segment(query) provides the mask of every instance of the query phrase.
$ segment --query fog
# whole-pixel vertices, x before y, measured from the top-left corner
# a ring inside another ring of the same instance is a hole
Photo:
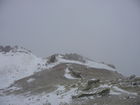
[[[32,50],[33,53],[41,57],[45,57],[51,55],[55,53],[78,53],[82,55],[97,61],[102,61],[113,64],[117,67],[117,71],[125,75],[129,75],[134,74],[140,76],[140,0],[0,0],[0,45],[15,45],[22,46],[28,49]]]

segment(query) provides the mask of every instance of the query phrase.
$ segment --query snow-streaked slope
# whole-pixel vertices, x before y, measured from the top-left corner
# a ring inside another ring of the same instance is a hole
[[[33,74],[33,73],[38,71],[45,67],[45,60],[44,60],[41,58],[37,57],[30,52],[22,48],[18,48],[18,49],[15,50],[17,51],[11,51],[6,53],[0,52],[0,82],[1,86],[0,84],[0,89],[3,88],[7,87],[11,84],[16,80],[18,80],[25,77]]]
[[[24,49],[26,48],[18,47],[11,47],[6,51],[2,51],[2,49],[0,49],[0,85],[0,89],[3,88],[7,87],[15,81],[31,75],[35,72],[37,72],[43,69],[49,69],[59,64],[64,63],[77,64],[82,65],[93,68],[104,69],[111,70],[115,71],[116,70],[112,68],[105,64],[99,63],[86,59],[84,60],[87,62],[82,62],[74,60],[64,59],[64,55],[57,55],[56,57],[57,61],[53,63],[48,63],[46,67],[46,65],[47,59],[40,58],[32,54],[31,51]],[[5,48],[4,50],[6,50]]]
[[[63,86],[58,86],[57,90],[48,94],[48,99],[47,97],[48,103],[50,103],[52,105],[61,105],[62,102],[63,104],[66,103],[68,104],[69,103],[72,101],[72,96],[77,94],[76,93],[77,88],[72,88],[68,91],[65,91],[65,87]]]
[[[12,95],[0,97],[0,103],[3,105],[45,105],[43,104],[52,105],[60,105],[67,104],[65,105],[69,104],[68,105],[74,100],[72,100],[72,96],[75,96],[79,94],[80,93],[91,94],[98,93],[98,91],[102,91],[101,90],[106,88],[110,88],[110,93],[108,94],[113,95],[121,96],[122,94],[126,94],[128,96],[137,96],[137,93],[131,92],[129,92],[120,88],[119,87],[106,84],[102,85],[101,85],[98,87],[93,89],[92,92],[83,92],[79,90],[77,89],[79,88],[71,88],[67,90],[63,85],[59,85],[55,91],[48,93],[44,93],[33,95],[29,94],[29,93],[22,95]],[[96,96],[95,97],[93,96],[86,96],[88,97],[83,97],[83,100],[89,99],[93,99],[93,101]]]
[[[57,65],[62,63],[66,63],[77,64],[86,66],[90,68],[104,69],[109,70],[115,71],[117,70],[105,64],[96,62],[88,59],[85,59],[85,62],[83,62],[72,60],[64,59],[62,55],[59,55],[56,57],[57,61],[58,62],[53,63],[48,65],[48,68],[51,68]]]
[[[72,102],[72,96],[77,94],[76,93],[77,88],[72,88],[68,91],[65,90],[65,87],[60,85],[61,86],[57,86],[57,90],[54,91],[49,93],[50,94],[43,93],[36,95],[28,95],[30,94],[22,95],[12,95],[0,97],[0,103],[3,105],[46,105],[44,104],[51,105],[61,105],[62,103],[65,104],[63,103],[67,104],[66,103],[68,104]]]

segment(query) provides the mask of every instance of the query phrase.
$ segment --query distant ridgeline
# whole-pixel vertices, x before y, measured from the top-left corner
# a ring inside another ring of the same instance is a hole
[[[5,45],[7,46],[0,46],[0,52],[6,53],[11,52],[22,52],[27,53],[32,51],[26,49],[25,48],[16,46],[12,47],[9,45]]]

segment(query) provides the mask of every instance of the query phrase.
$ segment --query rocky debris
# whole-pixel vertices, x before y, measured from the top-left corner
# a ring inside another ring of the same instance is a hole
[[[100,89],[102,90],[97,93],[97,94],[101,96],[105,96],[109,95],[110,91],[110,88],[103,88],[105,89]]]
[[[82,78],[81,73],[73,70],[71,69],[69,69],[72,76],[76,78]]]
[[[95,79],[90,79],[92,80],[88,80],[85,84],[84,86],[83,84],[85,83],[80,82],[82,83],[77,86],[82,85],[80,87],[83,85],[82,90],[81,88],[79,92],[79,90],[77,91],[77,95],[71,97],[74,98],[72,99],[85,97],[96,96],[108,96],[110,92],[110,88],[100,87],[100,80],[98,79],[93,80]]]
[[[56,56],[57,55],[53,55],[49,57],[47,62],[49,63],[53,63],[57,61]]]
[[[72,99],[85,97],[95,96],[93,97],[98,96],[108,96],[110,92],[110,88],[102,88],[97,91],[95,92],[82,92],[77,95],[73,96],[72,95]]]
[[[86,91],[92,89],[94,87],[95,87],[99,86],[100,80],[98,79],[94,80],[88,80],[86,84],[82,90]]]
[[[120,86],[125,88],[126,87],[140,87],[140,77],[136,77],[135,75],[131,75],[131,76],[121,81],[118,81],[118,84],[120,84]]]
[[[139,77],[135,77],[131,82],[131,85],[136,86],[140,86],[140,78]]]

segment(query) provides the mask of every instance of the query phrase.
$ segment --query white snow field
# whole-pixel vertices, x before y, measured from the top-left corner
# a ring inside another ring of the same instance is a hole
[[[31,75],[35,72],[39,71],[44,68],[45,68],[45,62],[46,62],[45,60],[34,55],[30,52],[26,51],[21,51],[24,49],[17,49],[19,50],[15,52],[1,53],[0,51],[0,82],[1,86],[0,84],[0,89],[3,88],[7,87],[15,81],[20,79]]]

